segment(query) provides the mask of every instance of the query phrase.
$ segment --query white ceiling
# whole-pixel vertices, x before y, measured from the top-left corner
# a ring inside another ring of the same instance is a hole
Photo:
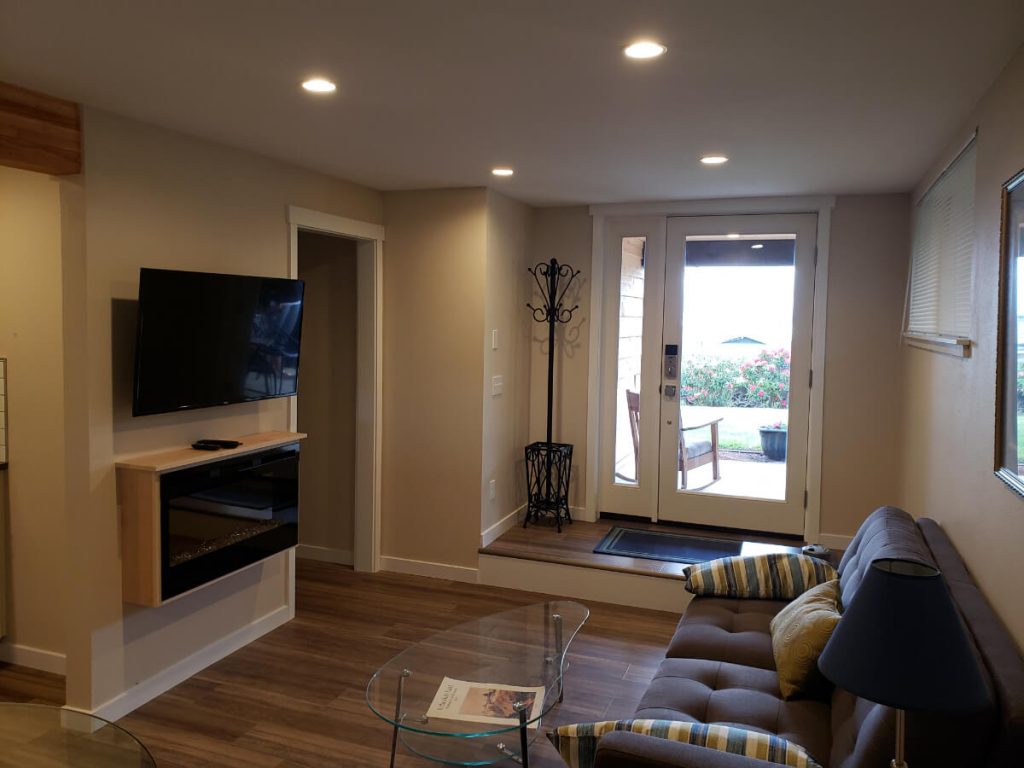
[[[531,203],[583,203],[732,196],[906,191],[917,182],[1024,39],[1024,0],[0,0],[0,79],[314,168],[380,189],[490,185]],[[670,48],[660,60],[636,63],[621,56],[622,45],[647,34]],[[299,81],[315,73],[331,77],[340,85],[334,97],[311,97],[298,89]],[[705,168],[696,161],[706,152],[723,152],[732,158],[725,167]],[[492,179],[489,168],[507,162],[517,171],[508,181]]]

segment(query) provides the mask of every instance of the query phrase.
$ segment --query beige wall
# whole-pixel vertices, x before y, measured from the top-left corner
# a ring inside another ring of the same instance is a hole
[[[385,193],[387,238],[384,247],[382,502],[382,555],[476,568],[479,542],[482,465],[481,453],[483,344],[487,209],[487,192],[483,189]]]
[[[903,395],[903,503],[913,515],[935,518],[945,527],[980,586],[1013,635],[1019,647],[1024,648],[1024,576],[1020,566],[1020,549],[1024,541],[1024,501],[994,477],[997,312],[1000,244],[1000,186],[1024,166],[1024,50],[1016,54],[941,158],[937,158],[931,178],[975,125],[978,129],[975,207],[976,237],[974,288],[974,348],[971,359],[960,359],[905,346],[902,353],[905,372]]]
[[[530,351],[527,269],[530,252],[530,208],[490,190],[487,194],[487,215],[484,318],[483,330],[483,412],[482,467],[480,531],[485,531],[521,506],[526,500],[523,451],[526,444],[529,413]],[[503,376],[503,393],[497,396],[492,395],[492,376]],[[495,480],[495,500],[490,500],[488,483]],[[492,349],[492,333],[495,329],[498,334],[498,349]]]
[[[298,235],[298,277],[305,281],[302,344],[297,404],[298,430],[309,435],[302,445],[300,468],[300,544],[329,549],[336,556],[346,555],[350,563],[353,544],[354,500],[356,378],[356,241],[319,233],[300,231]]]
[[[826,534],[853,535],[865,517],[879,505],[896,503],[899,493],[901,339],[900,335],[909,243],[909,197],[905,195],[839,197],[832,214],[829,266],[821,493],[821,532]]]
[[[592,253],[592,220],[587,208],[581,206],[538,209],[533,212],[531,265],[554,258],[582,272],[566,298],[567,306],[580,305],[570,324],[557,326],[554,376],[553,441],[574,444],[570,505],[577,508],[584,506],[586,484],[588,375],[590,320],[590,272]],[[547,324],[531,322],[530,400],[529,441],[545,440],[547,402],[548,348]],[[536,302],[541,295],[531,288],[530,301]]]
[[[9,467],[0,479],[0,511],[7,506],[8,550],[0,549],[0,606],[7,601],[6,633],[0,618],[0,634],[11,644],[63,655],[66,645],[63,609],[65,598],[64,573],[55,565],[63,560],[65,542],[63,446],[64,440],[60,193],[59,183],[43,174],[0,167],[0,356],[8,359],[8,391]]]
[[[68,510],[69,534],[74,531],[76,546],[68,576],[75,608],[69,633],[68,701],[75,706],[93,709],[149,677],[285,605],[290,585],[284,553],[160,609],[140,609],[121,605],[119,543],[113,464],[118,455],[185,444],[201,436],[230,437],[267,429],[287,429],[287,403],[282,400],[134,419],[130,415],[131,327],[140,266],[285,276],[288,268],[289,233],[285,209],[291,204],[373,222],[382,222],[382,199],[371,190],[239,151],[86,108],[84,124],[85,150],[84,251],[65,254],[65,274],[85,274],[84,285],[65,284],[65,307],[83,305],[84,323],[66,329],[66,344],[87,350],[89,365],[77,381],[87,389],[88,434],[67,433],[77,441],[68,452],[88,464],[87,497]]]

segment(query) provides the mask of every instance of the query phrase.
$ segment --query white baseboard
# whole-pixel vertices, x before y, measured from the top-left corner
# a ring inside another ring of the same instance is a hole
[[[853,538],[852,536],[835,534],[829,534],[823,533],[818,536],[819,541],[817,542],[831,549],[836,549],[847,550]]]
[[[205,647],[158,673],[146,679],[97,707],[90,713],[110,721],[115,721],[206,668],[267,633],[286,623],[293,615],[292,605],[283,605],[251,623]]]
[[[344,565],[349,566],[353,565],[353,551],[314,545],[300,544],[296,548],[296,557],[301,558]]]
[[[490,555],[480,555],[480,583],[488,585],[634,607],[669,611],[680,615],[694,595],[685,591],[683,580],[642,575]]]
[[[7,663],[64,676],[66,672],[66,658],[64,654],[24,645],[11,643],[4,641],[0,643],[0,662]]]
[[[380,570],[398,573],[470,583],[479,583],[479,569],[441,563],[386,556],[380,556]]]
[[[497,522],[481,532],[481,547],[486,547],[507,531],[520,524],[525,513],[526,506],[525,504],[506,515]]]
[[[590,516],[587,511],[586,507],[580,506],[570,506],[570,512],[572,519],[585,522],[597,522],[597,516]]]

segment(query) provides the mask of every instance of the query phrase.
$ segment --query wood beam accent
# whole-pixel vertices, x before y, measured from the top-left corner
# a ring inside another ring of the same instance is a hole
[[[0,164],[21,169],[56,175],[76,174],[81,172],[82,164],[80,111],[78,104],[0,81]]]

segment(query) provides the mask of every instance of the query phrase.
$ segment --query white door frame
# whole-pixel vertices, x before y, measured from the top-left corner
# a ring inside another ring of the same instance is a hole
[[[289,205],[287,213],[290,235],[289,258],[289,278],[298,276],[298,230],[322,232],[355,240],[357,245],[357,344],[355,497],[353,561],[356,570],[373,572],[380,569],[382,398],[382,360],[383,246],[385,230],[383,226]],[[295,397],[289,399],[289,423],[291,431],[297,431],[297,409]]]
[[[821,473],[827,295],[831,212],[835,205],[835,196],[812,196],[808,197],[767,197],[593,205],[589,209],[592,216],[592,245],[591,278],[586,487],[585,492],[585,519],[595,521],[599,513],[599,446],[601,427],[601,375],[604,351],[603,336],[603,320],[605,257],[604,241],[607,221],[621,217],[654,216],[695,216],[804,213],[817,213],[817,238],[811,352],[812,385],[809,418],[807,477],[807,498],[803,538],[810,543],[820,542]]]

